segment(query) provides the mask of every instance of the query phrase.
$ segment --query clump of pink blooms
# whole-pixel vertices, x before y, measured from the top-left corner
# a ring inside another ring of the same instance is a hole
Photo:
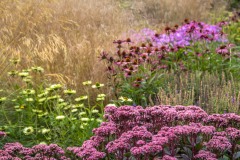
[[[232,159],[237,159],[239,154],[235,154],[240,151],[239,145],[240,141],[240,116],[234,113],[216,114],[209,115],[199,107],[195,106],[177,106],[162,105],[144,108],[140,106],[122,106],[118,108],[114,106],[109,106],[105,107],[105,121],[97,128],[93,129],[94,136],[84,142],[81,147],[68,147],[66,151],[55,144],[45,145],[47,144],[41,144],[28,148],[19,143],[6,143],[0,151],[0,159],[7,160],[16,160],[20,159],[31,160],[38,160],[42,159],[59,160],[81,159],[86,160],[99,160],[103,159],[112,160],[112,159],[119,160],[171,160],[183,159],[206,160],[216,160],[221,157],[226,156]],[[0,131],[0,139],[6,138],[6,133]]]
[[[227,60],[230,56],[230,50],[235,45],[228,43],[227,35],[223,34],[223,27],[227,25],[233,21],[223,21],[220,23],[213,25],[207,24],[203,22],[199,22],[186,20],[181,26],[176,25],[173,27],[166,27],[164,33],[158,33],[148,28],[146,28],[138,32],[131,31],[129,38],[124,38],[124,40],[117,40],[113,42],[116,46],[116,52],[113,54],[109,54],[103,51],[99,58],[107,61],[107,69],[111,75],[123,74],[126,77],[132,77],[140,70],[139,67],[142,66],[152,72],[157,71],[164,69],[170,70],[177,66],[179,70],[185,71],[188,69],[184,61],[188,56],[192,57],[192,51],[195,56],[194,58],[205,57],[204,55],[210,56],[212,53],[220,55]],[[139,87],[141,83],[145,77],[134,77],[136,78],[133,86]],[[177,55],[178,54],[182,54],[182,59],[175,60],[177,58],[171,59],[173,55]],[[196,47],[196,44],[200,46],[198,52],[188,47]],[[171,65],[171,61],[176,61],[176,65]],[[210,44],[214,44],[212,49]],[[240,17],[236,17],[237,20]],[[204,47],[200,45],[201,43]]]
[[[155,159],[173,160],[186,158],[204,160],[216,160],[224,155],[233,158],[235,153],[239,151],[238,144],[240,141],[240,124],[239,122],[240,116],[233,113],[217,114],[209,115],[199,107],[195,106],[162,106],[156,106],[144,108],[140,106],[122,106],[118,108],[114,106],[107,106],[105,109],[105,115],[106,121],[100,127],[93,130],[94,136],[89,140],[85,141],[81,147],[69,147],[68,150],[74,153],[78,157],[86,160],[111,159],[121,160],[123,159],[134,160],[151,160]]]
[[[0,150],[0,159],[5,160],[22,160],[20,159],[29,160],[40,160],[44,159],[55,160],[70,160],[70,158],[68,158],[65,156],[65,152],[62,148],[55,144],[52,144],[48,145],[42,144],[36,145],[31,148],[27,148],[25,147],[21,144],[17,142],[13,143],[7,143],[4,145],[2,150]]]

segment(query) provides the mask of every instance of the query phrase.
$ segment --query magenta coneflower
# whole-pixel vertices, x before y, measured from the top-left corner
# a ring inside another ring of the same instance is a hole
[[[217,53],[221,55],[225,56],[230,54],[228,49],[226,45],[221,45],[223,46],[218,47],[216,50]]]

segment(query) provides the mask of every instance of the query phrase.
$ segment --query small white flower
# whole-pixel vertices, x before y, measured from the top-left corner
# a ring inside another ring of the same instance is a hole
[[[116,108],[116,105],[114,104],[108,104],[105,106],[115,106]]]
[[[57,120],[61,120],[65,118],[65,116],[63,115],[59,115],[61,116],[57,116],[56,119]]]
[[[75,99],[76,103],[77,102],[88,99],[88,96],[86,95],[84,96],[80,96],[80,97]]]
[[[76,94],[76,90],[73,90],[70,89],[62,91],[64,92],[64,94],[72,95],[70,94]]]
[[[34,101],[33,98],[26,98],[25,100],[28,102],[33,102]]]
[[[89,118],[81,118],[81,121],[86,121],[86,122],[90,120]]]
[[[104,84],[98,83],[94,84],[96,85],[92,85],[92,88],[97,88],[98,89],[104,86]]]
[[[74,108],[76,109],[72,109],[71,112],[73,113],[78,111],[78,109]]]
[[[107,95],[103,94],[98,94],[97,97],[105,97]]]
[[[103,97],[97,97],[96,101],[104,101],[106,99]]]
[[[80,111],[79,116],[86,115],[86,112],[81,112]]]
[[[29,135],[33,133],[34,131],[33,127],[29,126],[31,127],[27,127],[23,129],[23,133],[26,135]]]
[[[129,98],[121,96],[120,98],[119,96],[119,100],[122,102],[132,102],[133,100]]]
[[[43,128],[41,131],[42,134],[46,134],[46,133],[50,132],[50,129]]]
[[[103,120],[98,118],[97,121],[97,122],[102,123],[103,121]]]
[[[76,120],[78,119],[74,117],[72,118],[70,119],[72,120]]]
[[[98,113],[100,112],[96,109],[92,110],[92,113]]]

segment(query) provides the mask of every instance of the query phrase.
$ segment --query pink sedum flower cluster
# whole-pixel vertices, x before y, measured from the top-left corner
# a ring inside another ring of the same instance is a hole
[[[95,135],[89,140],[84,142],[83,147],[67,148],[71,151],[78,157],[88,160],[107,159],[113,159],[120,160],[124,159],[149,160],[163,159],[168,160],[172,160],[186,158],[204,160],[215,160],[225,154],[230,158],[234,156],[234,153],[238,152],[237,143],[240,142],[240,130],[236,129],[240,127],[238,121],[240,116],[233,113],[219,114],[208,115],[206,112],[199,107],[195,106],[166,106],[162,105],[145,108],[138,106],[122,106],[118,108],[114,106],[107,106],[105,109],[105,115],[106,121],[100,127],[93,130]]]

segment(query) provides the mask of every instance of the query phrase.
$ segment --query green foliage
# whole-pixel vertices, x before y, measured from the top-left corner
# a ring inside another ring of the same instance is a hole
[[[95,104],[90,103],[90,98],[89,91],[96,88],[95,85],[90,86],[92,82],[84,83],[84,91],[81,96],[77,96],[76,90],[67,89],[61,84],[54,84],[50,85],[46,83],[46,79],[42,79],[42,83],[34,86],[34,80],[40,73],[43,78],[43,69],[40,67],[31,67],[33,68],[22,71],[11,71],[9,75],[13,80],[21,79],[16,85],[12,81],[13,92],[7,96],[3,91],[0,95],[6,95],[1,97],[0,102],[0,116],[2,117],[0,123],[0,129],[8,133],[6,140],[8,142],[13,142],[18,141],[27,146],[30,146],[41,143],[56,143],[62,146],[69,146],[80,145],[85,140],[89,138],[92,134],[92,129],[98,126],[102,122],[103,108],[103,103],[105,95],[100,93],[102,92],[99,86],[97,89],[99,93],[97,99],[95,100]],[[12,74],[13,72],[18,74]]]
[[[236,21],[238,22],[234,22],[229,25],[228,25],[224,27],[224,31],[227,35],[228,33],[228,38],[230,42],[236,44],[238,47],[240,44],[240,22]]]

